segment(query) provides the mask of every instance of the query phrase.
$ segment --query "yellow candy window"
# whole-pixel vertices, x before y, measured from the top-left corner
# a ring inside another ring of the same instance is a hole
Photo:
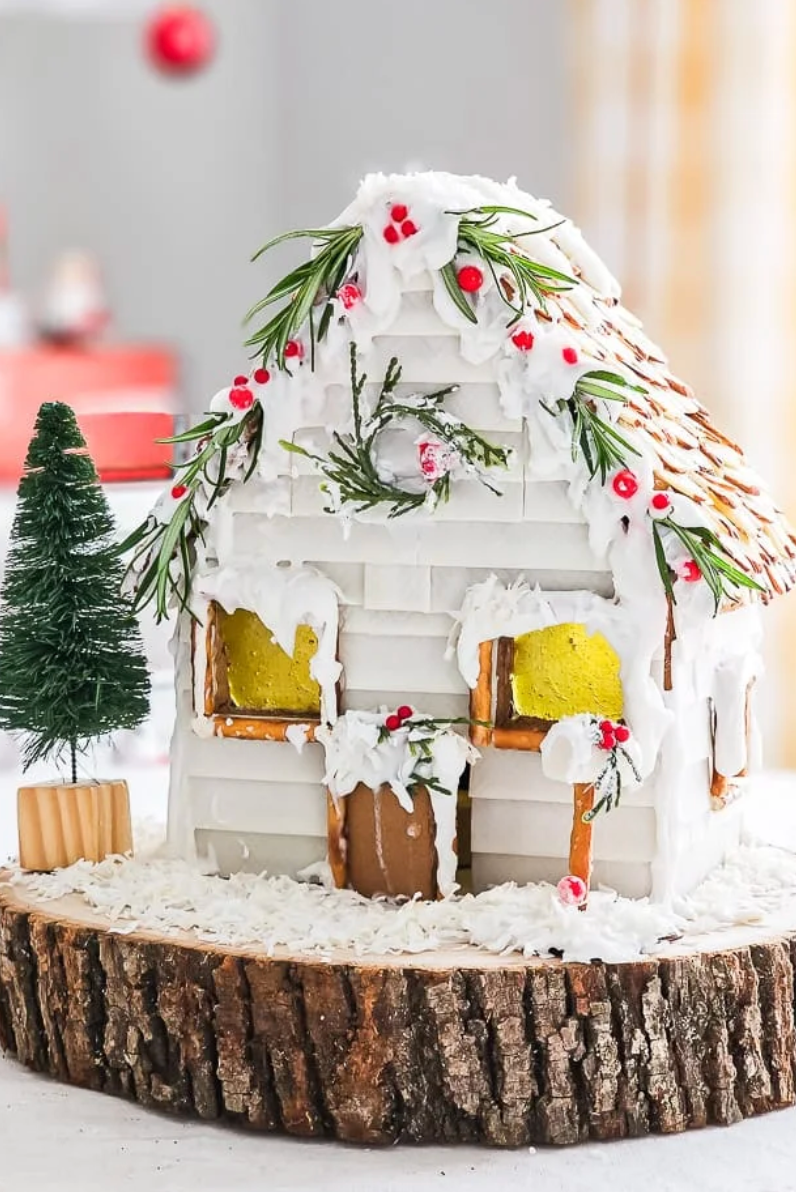
[[[623,696],[620,674],[620,661],[614,649],[601,633],[589,634],[582,624],[566,623],[531,632],[515,638],[505,637],[482,643],[479,650],[480,675],[471,696],[471,739],[478,745],[490,744],[497,748],[538,751],[551,725],[566,716],[588,713],[617,720],[623,717]]]
[[[620,661],[612,646],[600,632],[589,634],[583,624],[567,623],[533,631],[514,639],[510,675],[511,706],[514,716],[545,721],[557,721],[564,717],[584,713],[591,713],[618,720],[623,714],[623,695],[620,677]]]
[[[289,656],[273,639],[271,630],[252,612],[240,609],[230,614],[216,604],[214,610],[216,641],[213,661],[216,712],[245,712],[262,715],[317,718],[320,713],[320,687],[310,674],[310,665],[318,646],[317,636],[308,625],[298,626],[293,657]]]

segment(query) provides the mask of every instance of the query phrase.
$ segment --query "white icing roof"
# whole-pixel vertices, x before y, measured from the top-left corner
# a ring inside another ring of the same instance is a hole
[[[631,392],[627,403],[596,403],[641,455],[633,457],[649,488],[667,490],[691,515],[690,523],[709,527],[730,559],[761,586],[763,600],[789,589],[796,580],[796,540],[783,514],[745,460],[741,449],[715,428],[708,413],[685,383],[673,376],[664,353],[646,338],[637,319],[621,306],[618,284],[572,223],[510,182],[504,185],[479,177],[420,174],[365,177],[353,202],[329,227],[361,227],[363,232],[347,275],[355,280],[358,297],[352,308],[334,299],[334,316],[311,361],[309,352],[286,374],[267,358],[272,383],[256,388],[266,416],[260,476],[268,482],[289,470],[279,444],[303,426],[323,424],[345,431],[350,420],[349,404],[327,394],[327,387],[347,383],[349,343],[367,354],[374,338],[394,333],[424,335],[431,310],[417,311],[417,291],[431,290],[434,315],[459,334],[461,358],[476,368],[487,367],[500,387],[503,410],[511,417],[523,416],[532,424],[542,403],[555,402],[571,394],[573,383],[591,369],[609,370],[645,387],[643,392]],[[462,250],[460,215],[487,207],[500,208],[495,229],[516,239],[512,251],[572,279],[570,286],[529,301],[517,323],[506,300],[514,297],[510,275],[489,269],[482,258]],[[451,261],[479,264],[484,276],[479,292],[469,296],[477,321],[465,319],[439,272]],[[227,389],[214,398],[213,410],[229,410]],[[516,335],[523,332],[534,345],[531,351],[518,349]],[[548,435],[549,450],[567,454],[568,446]],[[748,600],[748,589],[733,591],[731,600]],[[543,436],[550,419],[538,415]],[[270,306],[260,317],[267,320],[278,307]],[[569,477],[576,490],[579,482],[574,472]]]

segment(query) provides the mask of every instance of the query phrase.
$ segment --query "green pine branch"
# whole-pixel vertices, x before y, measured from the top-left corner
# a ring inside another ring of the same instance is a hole
[[[488,205],[461,212],[446,212],[460,217],[458,236],[458,252],[474,254],[483,260],[494,279],[497,292],[512,312],[511,327],[534,305],[546,311],[546,299],[549,295],[570,289],[577,283],[575,278],[533,260],[517,247],[516,242],[521,236],[539,234],[552,230],[560,224],[531,229],[526,233],[512,234],[495,229],[502,214],[513,214],[535,221],[533,214],[509,207]],[[457,309],[472,323],[478,322],[474,309],[458,283],[456,266],[452,260],[440,270],[444,284]],[[509,296],[498,273],[509,273],[514,294]]]
[[[667,595],[676,603],[673,572],[666,557],[661,530],[668,530],[679,540],[697,565],[714,598],[716,612],[723,597],[732,598],[732,589],[745,589],[763,592],[764,588],[756,580],[732,563],[715,533],[706,527],[684,527],[675,522],[671,516],[652,520],[653,539],[657,566]]]
[[[646,393],[644,387],[633,384],[620,375],[605,370],[595,369],[579,377],[570,399],[559,399],[553,407],[542,403],[545,410],[554,417],[566,410],[573,425],[572,446],[572,459],[576,460],[581,454],[592,480],[597,474],[604,485],[609,473],[628,464],[627,455],[640,455],[609,419],[602,416],[596,404],[599,400],[626,403],[630,392]]]
[[[325,337],[333,312],[332,299],[350,274],[356,253],[363,235],[362,226],[299,230],[286,233],[271,240],[256,253],[253,260],[257,260],[272,248],[288,240],[310,238],[318,248],[316,255],[293,270],[275,284],[265,297],[256,303],[244,317],[247,324],[274,304],[283,303],[280,309],[245,341],[267,362],[275,361],[279,368],[286,369],[285,348],[289,340],[297,338],[307,323],[310,331],[311,362],[313,367],[316,344]],[[315,307],[323,306],[316,326]]]
[[[160,523],[151,515],[133,531],[118,547],[119,556],[128,556],[127,572],[135,587],[134,609],[137,613],[153,602],[157,622],[168,618],[170,600],[174,598],[181,609],[190,612],[189,602],[195,541],[203,536],[208,519],[197,511],[198,493],[208,494],[207,511],[227,491],[231,482],[227,469],[229,449],[243,439],[248,447],[249,459],[244,481],[249,479],[256,465],[262,443],[263,414],[258,402],[238,422],[232,422],[229,413],[214,414],[181,434],[163,441],[180,444],[197,443],[192,457],[177,469],[174,481],[187,489],[168,522]]]

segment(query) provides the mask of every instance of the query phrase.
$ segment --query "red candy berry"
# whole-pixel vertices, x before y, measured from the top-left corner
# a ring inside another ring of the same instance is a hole
[[[284,353],[285,358],[289,358],[302,359],[304,352],[303,346],[299,341],[293,340],[288,340],[285,346]]]
[[[614,733],[617,742],[624,745],[629,739],[631,734],[627,726],[621,724],[616,726]]]
[[[650,502],[652,508],[657,511],[663,511],[669,508],[671,502],[669,496],[663,492],[659,492],[654,494]]]
[[[616,736],[612,733],[610,734],[604,734],[600,743],[600,748],[606,751],[612,750],[616,744]]]
[[[230,390],[229,399],[230,404],[237,410],[247,410],[254,404],[254,396],[249,388],[234,387]]]
[[[678,575],[684,582],[691,583],[698,582],[702,577],[702,573],[700,568],[694,559],[689,559],[682,562],[678,569]]]
[[[392,224],[389,224],[383,230],[383,236],[386,242],[392,245],[398,243],[400,236],[399,229]]]
[[[567,364],[573,365],[578,363],[578,352],[572,347],[565,347],[562,351],[562,357]]]
[[[185,496],[188,491],[187,485],[182,484],[175,484],[171,490],[171,495],[175,500],[179,500]]]
[[[237,387],[238,386],[247,386],[249,378],[244,375],[239,375],[234,378],[233,385]]]
[[[390,732],[394,731],[401,727],[401,718],[396,714],[391,714],[386,717],[385,726]]]
[[[346,283],[337,291],[337,296],[345,309],[350,311],[362,298],[362,293],[358,286],[353,283]]]
[[[588,888],[586,882],[580,877],[576,875],[567,875],[558,882],[556,888],[559,899],[562,904],[570,906],[580,906],[585,903],[588,895]]]
[[[599,725],[600,731],[605,734],[606,733],[610,733],[614,731],[614,726],[612,721],[606,719],[601,721]]]
[[[615,494],[622,499],[630,499],[638,492],[639,484],[637,477],[630,469],[623,469],[614,476],[612,482],[612,487]]]
[[[484,280],[484,276],[481,270],[477,267],[473,265],[465,265],[458,270],[457,275],[457,280],[460,287],[464,292],[471,293],[477,292],[483,284]]]
[[[408,213],[408,209],[406,205],[402,204],[395,204],[391,209],[390,214],[393,221],[399,224],[406,220]]]
[[[253,374],[253,380],[258,384],[266,384],[270,379],[270,374],[268,370],[264,368],[258,368]]]
[[[411,707],[407,705],[402,705],[397,708],[396,714],[402,722],[403,721],[411,717],[413,713],[413,711]]]
[[[401,223],[401,229],[402,235],[406,238],[413,236],[417,233],[418,229],[414,222],[408,219]]]
[[[532,349],[534,344],[534,337],[532,333],[528,331],[519,331],[511,337],[512,342],[520,351],[528,351]]]

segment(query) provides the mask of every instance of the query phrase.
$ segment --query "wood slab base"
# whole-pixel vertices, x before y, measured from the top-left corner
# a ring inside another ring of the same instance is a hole
[[[795,1103],[794,971],[796,940],[779,937],[731,950],[621,964],[580,964],[486,956],[473,950],[430,956],[359,960],[343,954],[326,963],[201,944],[187,935],[168,939],[143,932],[115,934],[76,897],[38,904],[21,889],[0,881],[0,1045],[29,1067],[64,1081],[186,1116],[308,1137],[324,1137],[371,1145],[398,1141],[484,1143],[493,1145],[566,1144],[725,1124]]]

